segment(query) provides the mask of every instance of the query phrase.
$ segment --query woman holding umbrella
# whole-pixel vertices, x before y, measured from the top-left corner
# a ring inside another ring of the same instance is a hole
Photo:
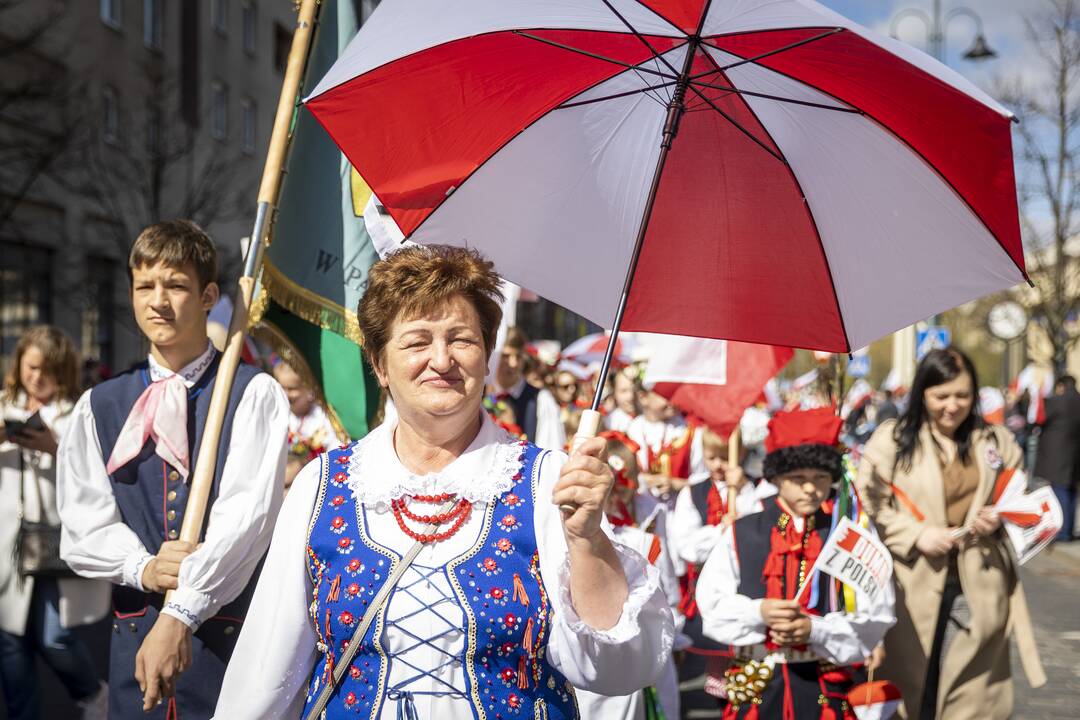
[[[1008,638],[1015,631],[1021,661],[1033,687],[1046,682],[1035,647],[1023,591],[997,514],[987,505],[999,473],[1022,465],[1022,451],[1006,427],[985,425],[977,405],[977,378],[971,360],[959,350],[950,348],[930,351],[917,367],[907,411],[897,420],[881,424],[867,443],[858,472],[858,486],[880,535],[894,556],[897,584],[897,624],[885,638],[886,657],[882,675],[900,687],[909,720],[941,718],[1009,718],[1013,709]]]
[[[486,369],[500,315],[498,281],[490,263],[471,250],[412,246],[373,266],[357,318],[365,338],[364,352],[398,408],[399,421],[379,427],[361,441],[327,453],[298,474],[281,514],[256,594],[226,677],[216,714],[223,719],[314,717],[327,697],[326,718],[578,717],[573,685],[604,694],[627,694],[652,683],[670,650],[674,624],[654,570],[641,556],[611,541],[601,525],[604,500],[613,482],[611,471],[598,458],[604,440],[587,441],[572,459],[508,437],[481,410]]]

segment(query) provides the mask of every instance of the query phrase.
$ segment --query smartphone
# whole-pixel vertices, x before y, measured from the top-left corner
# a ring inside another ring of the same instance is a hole
[[[44,430],[45,426],[40,416],[39,412],[35,412],[25,420],[21,421],[9,419],[4,419],[5,430],[5,434],[9,437],[24,435],[27,430],[38,431]]]

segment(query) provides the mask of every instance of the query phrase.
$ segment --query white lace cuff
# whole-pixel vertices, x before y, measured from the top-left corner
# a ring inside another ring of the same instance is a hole
[[[562,620],[574,634],[590,636],[601,644],[615,645],[622,644],[637,637],[640,633],[639,614],[652,597],[658,593],[660,588],[660,576],[658,570],[637,553],[616,541],[612,541],[628,584],[628,595],[616,624],[608,630],[595,629],[580,619],[574,607],[570,590],[570,573],[569,556],[564,560],[558,575],[559,594],[563,611]]]

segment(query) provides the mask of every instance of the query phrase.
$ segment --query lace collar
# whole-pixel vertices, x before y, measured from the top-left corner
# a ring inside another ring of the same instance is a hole
[[[391,501],[404,495],[453,493],[474,503],[487,502],[510,490],[516,483],[515,476],[521,468],[524,443],[514,438],[494,423],[487,413],[482,413],[483,418],[480,430],[466,451],[441,471],[420,476],[411,473],[400,461],[393,444],[393,437],[397,422],[385,422],[353,446],[348,483],[354,497],[366,506],[387,507]]]

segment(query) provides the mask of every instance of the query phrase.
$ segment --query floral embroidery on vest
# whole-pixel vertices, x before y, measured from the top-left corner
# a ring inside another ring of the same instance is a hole
[[[516,474],[511,469],[505,491],[476,508],[484,514],[482,531],[471,548],[442,567],[424,571],[443,576],[452,592],[448,599],[457,603],[464,616],[464,645],[454,660],[461,665],[465,686],[459,700],[470,705],[474,719],[501,720],[533,718],[539,711],[552,720],[578,718],[572,686],[544,660],[551,610],[540,573],[533,516],[541,450],[526,443],[518,443]],[[320,658],[309,679],[307,698],[308,706],[335,669],[369,605],[398,560],[398,556],[368,536],[363,505],[355,499],[346,500],[338,489],[359,481],[350,477],[362,448],[356,443],[323,455],[321,488],[308,533],[308,567],[313,589],[310,617],[316,630]],[[383,646],[384,632],[395,623],[386,611],[393,600],[393,593],[361,640],[354,661],[328,704],[326,718],[380,718],[409,690],[390,686],[390,667],[396,660]]]

